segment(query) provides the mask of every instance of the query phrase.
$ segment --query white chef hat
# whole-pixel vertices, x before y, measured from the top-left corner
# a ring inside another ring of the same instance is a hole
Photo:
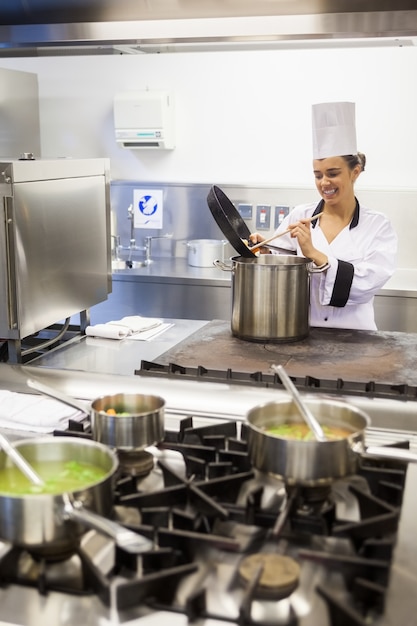
[[[357,149],[355,119],[355,103],[349,102],[333,102],[327,103],[312,104],[312,112],[313,150],[313,159],[320,159],[335,156],[342,156],[346,155],[357,154]]]

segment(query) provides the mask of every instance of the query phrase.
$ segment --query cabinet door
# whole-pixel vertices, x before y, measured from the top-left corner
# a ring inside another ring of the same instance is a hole
[[[18,328],[20,337],[25,337],[106,299],[108,291],[108,241],[105,181],[103,176],[92,176],[17,183],[14,187],[13,212],[13,236],[10,243],[10,262],[15,284],[10,286],[10,296],[17,318],[13,322]]]

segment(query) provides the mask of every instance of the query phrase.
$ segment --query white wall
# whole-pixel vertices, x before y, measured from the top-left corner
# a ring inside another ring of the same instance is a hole
[[[311,160],[311,104],[319,101],[348,100],[356,102],[358,146],[367,156],[368,165],[358,184],[368,187],[417,187],[417,47],[317,50],[243,51],[42,58],[0,59],[0,66],[38,73],[39,86],[42,156],[110,157],[112,178],[171,182],[234,183],[246,185],[312,185]],[[175,94],[177,147],[173,152],[125,150],[117,146],[114,138],[112,112],[113,97],[119,90],[169,89]]]

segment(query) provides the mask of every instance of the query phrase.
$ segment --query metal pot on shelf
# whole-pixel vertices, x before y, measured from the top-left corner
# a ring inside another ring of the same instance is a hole
[[[258,342],[285,342],[303,340],[309,333],[310,260],[305,258],[292,255],[262,255],[258,257],[235,256],[231,260],[231,265],[218,260],[214,264],[224,271],[232,271],[232,307],[231,328],[233,335],[241,339]]]
[[[213,267],[213,264],[216,259],[224,260],[224,255],[225,247],[228,242],[226,240],[206,239],[195,239],[187,242],[187,258],[189,266],[200,267]]]

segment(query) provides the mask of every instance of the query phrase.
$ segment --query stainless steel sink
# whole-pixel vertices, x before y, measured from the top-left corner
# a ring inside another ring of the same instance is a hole
[[[127,261],[126,263],[126,267],[130,269],[145,267],[149,265],[149,262],[145,260],[141,261]]]
[[[129,261],[122,259],[117,259],[112,261],[112,270],[118,270],[133,269],[147,266],[148,264],[147,260],[133,261]]]

